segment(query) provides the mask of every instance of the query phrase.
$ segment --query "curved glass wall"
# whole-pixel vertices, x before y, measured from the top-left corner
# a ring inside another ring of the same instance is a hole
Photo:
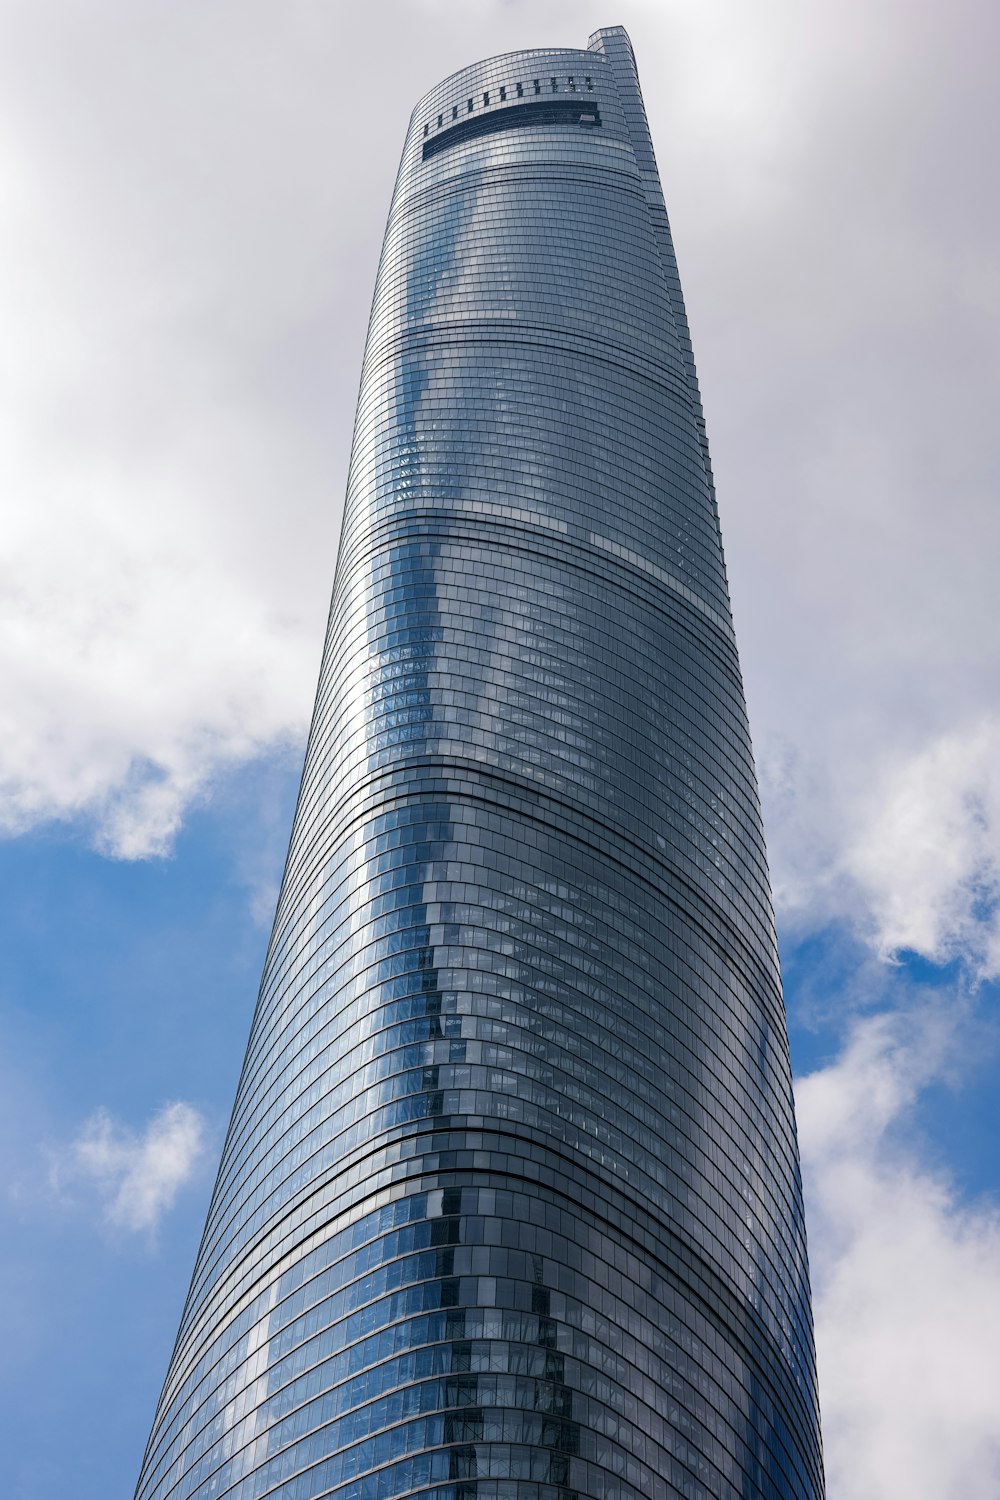
[[[617,28],[597,33],[586,50],[511,53],[462,70],[422,99],[411,119],[388,222],[368,338],[328,638],[282,892],[230,1128],[187,1303],[137,1490],[139,1500],[392,1500],[555,1500],[823,1495],[806,1256],[785,1027],[761,826],[704,428],[670,235],[628,38]]]

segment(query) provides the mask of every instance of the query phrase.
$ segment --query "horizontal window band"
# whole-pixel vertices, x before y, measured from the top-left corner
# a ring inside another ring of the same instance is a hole
[[[422,149],[423,161],[450,147],[475,138],[518,127],[569,124],[599,127],[602,123],[598,108],[594,103],[578,99],[548,100],[515,105],[470,119],[465,119],[425,141]]]

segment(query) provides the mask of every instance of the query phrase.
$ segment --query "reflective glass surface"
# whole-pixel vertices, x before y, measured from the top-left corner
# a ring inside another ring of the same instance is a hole
[[[367,344],[328,637],[284,881],[231,1124],[183,1318],[138,1485],[138,1500],[394,1500],[580,1500],[584,1497],[817,1500],[823,1492],[805,1242],[784,1016],[760,818],[705,432],[670,234],[628,38],[611,27],[582,50],[519,52],[469,67],[435,88],[414,110],[392,201]]]

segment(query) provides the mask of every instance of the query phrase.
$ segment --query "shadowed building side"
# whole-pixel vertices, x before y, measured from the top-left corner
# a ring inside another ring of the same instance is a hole
[[[585,1497],[821,1500],[823,1488],[806,1254],[786,1036],[762,831],[702,412],[670,233],[628,36],[610,27],[582,50],[534,50],[491,59],[452,75],[412,114],[388,221],[370,324],[328,636],[285,875],[236,1102],[188,1298],[136,1493],[140,1500],[393,1500],[581,1500]]]

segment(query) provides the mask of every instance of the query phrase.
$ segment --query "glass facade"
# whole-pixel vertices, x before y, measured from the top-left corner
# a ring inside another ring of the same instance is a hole
[[[705,433],[673,249],[629,39],[611,27],[582,50],[521,51],[452,75],[413,111],[392,202],[370,323],[328,637],[282,891],[230,1127],[186,1306],[137,1489],[138,1500],[393,1500],[537,1500],[822,1497],[823,1490],[805,1240],[785,1025],[763,840]]]

